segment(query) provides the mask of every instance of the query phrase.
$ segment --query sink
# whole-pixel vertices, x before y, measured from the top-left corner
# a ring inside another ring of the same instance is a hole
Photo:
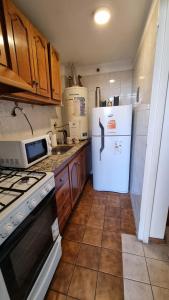
[[[64,145],[60,145],[55,147],[52,149],[52,154],[55,155],[61,155],[65,153],[73,147],[74,146]]]

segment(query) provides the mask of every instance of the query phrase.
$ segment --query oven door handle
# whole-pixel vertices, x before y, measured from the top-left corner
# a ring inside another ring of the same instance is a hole
[[[35,221],[39,214],[44,210],[55,195],[55,187],[42,201],[31,213],[20,225],[9,237],[1,246],[0,253],[0,264],[6,256],[10,253],[13,248],[17,245],[18,241],[22,239],[22,238],[25,234],[25,230]],[[56,216],[57,218],[57,213]],[[45,200],[46,198],[46,202]]]

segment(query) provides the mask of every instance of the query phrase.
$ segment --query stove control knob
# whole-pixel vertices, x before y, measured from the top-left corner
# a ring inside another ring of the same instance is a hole
[[[24,219],[24,214],[23,213],[19,213],[15,215],[13,221],[14,225],[17,225],[21,223]]]
[[[51,185],[49,183],[46,187],[46,192],[49,193],[51,189]]]
[[[2,236],[5,237],[7,236],[13,231],[14,227],[12,223],[9,223],[5,224],[3,228],[3,232]]]
[[[41,199],[45,198],[45,197],[47,193],[46,189],[42,189],[40,193]]]
[[[31,210],[35,208],[37,204],[36,202],[37,201],[33,199],[29,201],[28,206]]]

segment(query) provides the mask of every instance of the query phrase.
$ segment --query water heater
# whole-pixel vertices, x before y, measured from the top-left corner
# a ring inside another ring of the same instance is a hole
[[[72,87],[66,88],[64,94],[64,104],[65,110],[66,120],[69,124],[69,129],[71,138],[72,137],[78,137],[80,140],[84,140],[88,138],[88,107],[87,88],[78,86],[74,86]]]

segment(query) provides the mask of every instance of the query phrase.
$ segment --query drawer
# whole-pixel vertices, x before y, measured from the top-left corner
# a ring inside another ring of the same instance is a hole
[[[56,191],[58,191],[69,179],[68,167],[67,167],[63,169],[64,170],[60,172],[55,178]]]

